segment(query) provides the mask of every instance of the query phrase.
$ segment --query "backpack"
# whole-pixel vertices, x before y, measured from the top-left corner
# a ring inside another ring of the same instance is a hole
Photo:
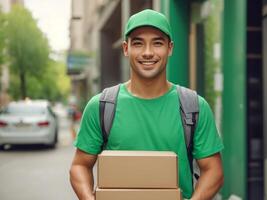
[[[190,89],[177,85],[176,88],[179,95],[180,101],[180,105],[178,105],[180,113],[182,118],[182,122],[185,136],[185,142],[187,150],[187,154],[191,172],[194,178],[198,179],[198,174],[194,174],[193,165],[193,157],[192,153],[194,132],[198,118],[199,110],[198,100],[198,96],[196,92]],[[116,109],[117,96],[119,92],[120,84],[107,88],[105,88],[101,94],[100,99],[99,109],[100,115],[100,123],[102,134],[103,139],[102,150],[105,148],[108,141],[108,138],[112,125]]]

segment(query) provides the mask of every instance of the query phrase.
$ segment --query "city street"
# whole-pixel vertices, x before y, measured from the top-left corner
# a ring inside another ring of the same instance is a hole
[[[68,200],[73,200],[77,199],[73,191],[69,182],[69,169],[72,158],[73,157],[74,149],[72,145],[72,140],[70,132],[70,122],[66,115],[61,113],[59,119],[60,124],[59,141],[56,149],[50,149],[45,147],[37,146],[12,147],[4,151],[0,151],[0,200],[7,200],[57,200],[61,199]]]

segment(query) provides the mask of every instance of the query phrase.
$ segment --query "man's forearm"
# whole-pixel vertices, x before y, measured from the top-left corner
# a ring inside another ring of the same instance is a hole
[[[70,178],[71,184],[75,192],[79,199],[80,200],[93,200],[95,199],[94,194],[94,188],[93,190],[94,185],[93,174],[92,169],[89,169],[84,166],[78,165],[73,165],[70,170]]]
[[[215,173],[211,171],[207,171],[202,173],[196,185],[196,187],[192,197],[191,200],[210,200],[214,197],[221,187],[223,183],[223,174],[219,172],[221,174],[213,174]]]

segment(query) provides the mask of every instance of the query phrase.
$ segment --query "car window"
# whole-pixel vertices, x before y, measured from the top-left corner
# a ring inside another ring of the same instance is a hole
[[[46,112],[46,108],[42,106],[38,105],[27,105],[21,104],[23,105],[10,105],[4,109],[3,113],[7,114],[24,115],[24,114],[26,115],[30,114],[31,115],[38,115],[45,114]]]

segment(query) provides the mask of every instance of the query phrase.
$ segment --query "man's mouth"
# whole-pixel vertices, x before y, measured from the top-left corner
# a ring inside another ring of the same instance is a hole
[[[139,61],[140,64],[145,65],[149,65],[147,66],[152,65],[153,65],[157,63],[159,61]]]

